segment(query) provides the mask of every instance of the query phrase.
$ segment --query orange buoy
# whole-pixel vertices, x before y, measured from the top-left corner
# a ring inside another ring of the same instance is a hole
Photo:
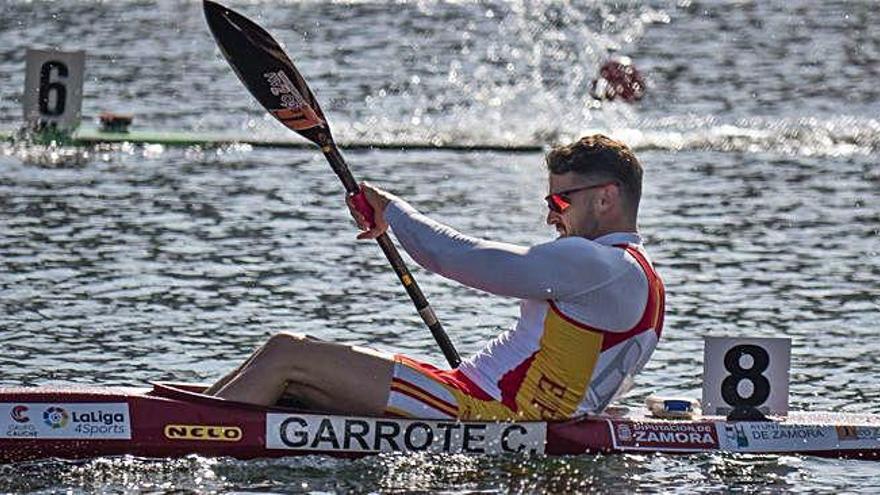
[[[133,116],[125,114],[118,114],[110,112],[104,112],[99,115],[99,118],[102,132],[121,133],[126,133],[133,120]]]

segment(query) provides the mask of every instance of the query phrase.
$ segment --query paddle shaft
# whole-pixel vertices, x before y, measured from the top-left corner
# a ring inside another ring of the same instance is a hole
[[[447,361],[452,368],[456,368],[461,364],[461,359],[429,303],[409,271],[404,261],[387,233],[382,233],[376,240],[406,290],[422,319],[431,332],[435,340],[440,347]],[[359,186],[334,142],[327,144],[322,144],[321,149],[331,167],[343,184],[348,194],[356,194],[361,191]]]
[[[276,118],[287,127],[320,146],[329,163],[349,194],[354,196],[355,205],[366,213],[370,208],[357,183],[332,139],[329,127],[316,99],[305,81],[283,49],[266,30],[240,14],[210,0],[204,0],[204,6],[207,22],[223,54],[243,83],[255,98]],[[404,263],[400,255],[386,233],[376,239],[409,294],[421,317],[432,333],[452,368],[460,365],[460,359],[432,309]]]

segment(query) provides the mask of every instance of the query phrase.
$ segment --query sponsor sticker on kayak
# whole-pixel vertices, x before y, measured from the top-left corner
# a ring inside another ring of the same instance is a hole
[[[880,443],[880,426],[847,426],[839,425],[835,427],[839,441],[844,444],[856,442],[867,446],[876,448]]]
[[[826,425],[792,424],[770,421],[765,422],[717,422],[722,449],[740,452],[762,452],[762,453],[834,450],[841,446],[848,449],[853,447],[839,445],[838,434],[834,426]]]
[[[268,413],[266,421],[266,447],[271,449],[322,451],[365,452],[423,451],[445,453],[492,454],[519,453],[542,454],[546,439],[546,423],[483,423],[448,421],[390,419],[299,414]]]
[[[166,424],[163,431],[166,438],[173,440],[208,441],[237,442],[241,440],[243,436],[243,432],[241,428],[236,426],[220,425],[184,424]]]
[[[0,436],[7,438],[38,439],[131,439],[131,427],[128,403],[41,403],[21,402],[19,403],[0,403]]]
[[[712,422],[641,422],[608,420],[614,447],[621,450],[672,451],[702,451],[718,449],[719,443],[716,428]]]

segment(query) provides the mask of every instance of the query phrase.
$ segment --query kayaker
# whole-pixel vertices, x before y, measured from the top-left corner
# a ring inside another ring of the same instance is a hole
[[[520,316],[514,327],[498,336],[455,370],[443,370],[411,358],[284,333],[273,336],[244,363],[207,391],[231,400],[269,405],[288,395],[309,408],[338,413],[428,418],[495,419],[562,419],[601,411],[630,387],[633,376],[646,364],[657,343],[662,329],[665,297],[663,283],[652,267],[636,228],[642,181],[642,167],[628,146],[600,134],[551,150],[546,157],[549,179],[547,224],[554,227],[559,235],[557,240],[526,247],[468,237],[421,214],[401,198],[364,182],[362,189],[375,212],[373,229],[348,199],[352,214],[362,229],[358,239],[375,238],[390,227],[403,247],[422,267],[473,288],[520,300]]]
[[[591,82],[590,94],[594,99],[611,101],[619,99],[627,103],[634,103],[642,99],[645,93],[646,87],[645,81],[630,57],[621,56],[608,59],[600,68],[599,76]]]

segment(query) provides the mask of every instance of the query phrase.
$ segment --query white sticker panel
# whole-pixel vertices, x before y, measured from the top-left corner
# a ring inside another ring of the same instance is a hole
[[[772,453],[842,450],[875,449],[880,448],[880,427],[872,426],[845,426],[794,424],[771,422],[743,422],[725,423],[717,422],[718,434],[722,449],[737,452],[749,452]]]
[[[5,438],[40,439],[131,439],[131,425],[128,403],[46,403],[20,402],[18,403],[0,403],[0,437]]]
[[[872,425],[868,426],[856,425],[854,426],[836,426],[835,428],[841,449],[880,449],[880,425]]]
[[[266,446],[270,449],[357,452],[425,451],[429,452],[483,454],[530,453],[543,454],[546,440],[546,423],[484,423],[448,421],[389,419],[375,418],[330,416],[299,414],[268,413],[266,421]]]

